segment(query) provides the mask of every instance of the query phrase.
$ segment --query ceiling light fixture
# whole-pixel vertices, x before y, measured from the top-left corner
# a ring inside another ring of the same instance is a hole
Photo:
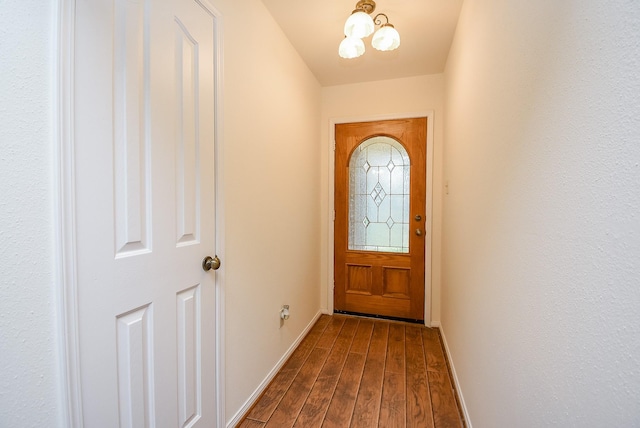
[[[339,55],[343,58],[351,59],[361,56],[365,51],[365,46],[362,39],[371,35],[374,31],[376,25],[381,26],[375,33],[372,39],[372,46],[376,49],[382,51],[387,51],[397,49],[400,43],[400,37],[398,32],[390,22],[386,14],[379,13],[372,18],[371,13],[375,10],[376,4],[374,0],[361,0],[357,2],[356,7],[345,23],[344,30],[345,37],[339,47]],[[383,24],[380,17],[384,17],[387,22]]]

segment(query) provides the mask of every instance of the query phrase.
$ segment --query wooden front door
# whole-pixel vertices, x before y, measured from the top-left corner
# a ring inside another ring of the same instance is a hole
[[[426,188],[426,140],[427,118],[417,118],[372,122],[353,123],[336,125],[335,216],[334,304],[336,311],[359,313],[418,320],[424,320]]]

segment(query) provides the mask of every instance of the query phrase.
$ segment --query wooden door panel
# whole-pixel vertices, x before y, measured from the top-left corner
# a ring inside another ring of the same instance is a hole
[[[423,233],[416,233],[417,228],[424,232],[426,217],[426,118],[383,121],[336,125],[335,219],[334,304],[336,310],[419,320],[424,320],[424,264],[425,246]],[[396,197],[389,181],[396,168],[391,160],[386,168],[378,166],[377,176],[366,160],[363,166],[366,176],[365,182],[350,183],[350,160],[363,142],[371,141],[375,137],[387,137],[404,147],[410,160],[410,198],[408,216],[399,221],[389,206],[393,204],[390,199]],[[366,245],[349,245],[350,200],[357,197],[361,201],[370,197],[375,205],[367,206],[363,225],[353,224],[361,230],[351,232],[351,239],[368,239],[370,232],[372,236],[388,227],[390,236],[392,228],[396,223],[409,230],[408,247],[393,247]],[[355,195],[350,195],[350,186],[354,189]],[[359,233],[360,238],[353,238]]]
[[[372,265],[366,265],[348,264],[347,262],[346,267],[347,272],[346,275],[346,282],[345,287],[346,293],[355,294],[371,295],[373,290],[372,289],[373,285],[372,280]]]
[[[410,284],[411,270],[407,268],[395,267],[382,267],[383,273],[383,288],[382,295],[386,297],[402,298],[406,299],[410,299]]]
[[[365,295],[346,294],[344,311],[349,312],[404,318],[411,318],[407,314],[411,314],[411,302],[407,299],[400,299],[390,298],[378,295],[364,296]]]

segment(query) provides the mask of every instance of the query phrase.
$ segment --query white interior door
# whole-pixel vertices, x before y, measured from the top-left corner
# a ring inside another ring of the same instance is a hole
[[[215,425],[215,308],[214,271],[204,272],[200,264],[205,256],[215,254],[214,165],[214,56],[215,17],[197,0],[76,0],[74,84],[78,295],[78,328],[83,418],[85,427],[211,427]]]

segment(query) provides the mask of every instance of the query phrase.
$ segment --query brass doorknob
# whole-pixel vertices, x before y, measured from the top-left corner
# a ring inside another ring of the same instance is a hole
[[[221,266],[221,262],[217,255],[212,258],[211,256],[207,256],[203,259],[202,263],[202,267],[204,271],[208,271],[212,269],[214,270],[218,270]]]
[[[418,236],[422,236],[422,230],[420,229],[416,229],[415,234]]]

